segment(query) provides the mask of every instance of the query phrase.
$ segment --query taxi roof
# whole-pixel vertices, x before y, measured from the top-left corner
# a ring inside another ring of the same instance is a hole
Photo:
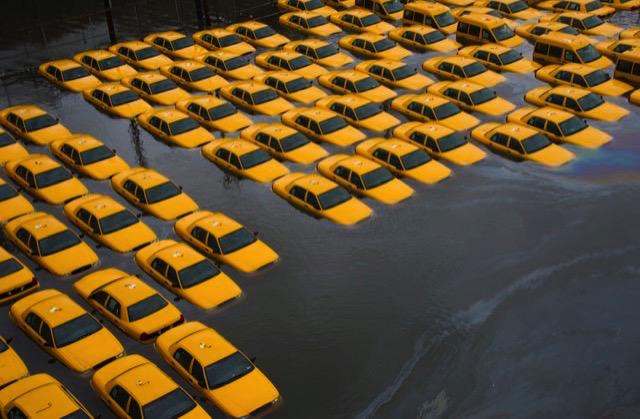
[[[219,212],[211,212],[207,211],[206,215],[196,221],[193,225],[201,227],[218,238],[238,229],[243,227],[241,224],[234,220]]]
[[[157,109],[150,112],[148,116],[155,116],[159,118],[168,123],[170,123],[187,118],[190,118],[190,116],[180,110],[168,108],[162,109]]]
[[[453,15],[461,15],[462,13],[467,12],[479,14],[486,14],[495,11],[495,9],[483,6],[469,6],[465,7],[462,7],[456,8],[452,10],[451,11]]]
[[[40,374],[31,375],[21,379],[0,391],[0,397],[1,403],[5,406],[14,403],[25,413],[30,417],[62,417],[79,409],[80,407],[61,387],[61,386],[54,378],[47,374],[40,373]]]
[[[481,90],[486,89],[486,87],[469,81],[463,80],[457,80],[459,81],[446,82],[442,83],[440,90],[441,92],[446,88],[450,88],[457,89],[464,92],[468,93],[475,92]]]
[[[598,0],[566,0],[570,3],[576,3],[584,5],[591,3]]]
[[[297,115],[303,115],[307,117],[316,121],[321,121],[337,116],[333,111],[326,110],[318,107],[312,107],[310,108],[299,108],[295,110]]]
[[[551,18],[555,20],[558,19],[563,16],[573,18],[580,20],[590,17],[595,16],[594,14],[587,12],[571,11],[569,12],[564,12],[555,14],[555,15]]]
[[[98,147],[104,144],[101,141],[87,134],[76,134],[61,140],[61,144],[67,144],[71,146],[80,152]]]
[[[380,59],[378,60],[373,60],[364,62],[362,62],[367,64],[367,66],[376,64],[389,69],[396,69],[398,68],[407,66],[408,64],[403,61],[398,60],[384,59]]]
[[[457,55],[454,55],[450,56],[445,56],[440,58],[439,62],[448,62],[450,63],[459,65],[464,66],[479,62],[476,59],[468,57]]]
[[[538,131],[528,127],[514,123],[508,122],[494,128],[493,131],[502,133],[519,140],[522,140],[538,133]]]
[[[289,44],[294,47],[298,45],[305,45],[309,47],[316,48],[322,47],[330,44],[330,43],[324,40],[319,39],[315,39],[311,38],[313,39],[305,39],[297,41],[293,41]]]
[[[430,107],[434,107],[450,102],[450,101],[446,99],[436,95],[425,93],[427,94],[415,95],[411,95],[410,99],[417,102]]]
[[[103,287],[99,288],[107,292],[118,300],[125,307],[136,303],[157,293],[154,289],[138,278],[134,276],[127,276],[109,283]]]
[[[148,83],[151,83],[156,82],[161,80],[165,80],[168,78],[163,75],[159,73],[155,72],[142,72],[136,74],[129,78],[127,79],[131,80],[135,79],[139,79]]]
[[[23,119],[29,119],[38,116],[43,115],[48,113],[39,107],[35,105],[18,105],[9,108],[5,108],[3,112],[9,113],[13,113]]]
[[[461,21],[463,20],[469,23],[474,24],[478,24],[490,27],[496,27],[501,26],[505,24],[503,18],[499,18],[491,15],[485,14],[470,13],[459,17],[458,19]]]
[[[554,31],[539,36],[537,42],[548,42],[565,43],[574,45],[578,48],[581,46],[590,45],[587,37],[580,35],[574,35],[562,32],[558,32]]]
[[[341,165],[359,174],[364,174],[376,169],[380,167],[379,164],[361,156],[349,156],[345,158],[336,162],[334,166]]]
[[[357,8],[353,9],[349,9],[344,11],[339,12],[336,14],[338,17],[349,14],[350,15],[361,18],[366,16],[373,15],[374,13],[368,10]]]
[[[449,11],[450,9],[446,6],[442,4],[438,3],[434,3],[427,1],[417,1],[415,2],[407,3],[404,7],[405,10],[415,10],[425,12],[431,15],[435,13],[440,13],[444,11]]]
[[[97,60],[100,60],[116,56],[115,54],[110,51],[101,49],[97,50],[92,50],[83,52],[79,54],[80,57],[87,56],[91,57]]]
[[[640,39],[636,38],[631,38],[627,39],[622,39],[614,40],[609,46],[610,49],[618,45],[621,45],[640,46]]]
[[[367,32],[362,32],[364,33],[360,33],[346,36],[343,39],[349,40],[354,39],[361,39],[366,41],[375,42],[386,38],[386,36],[385,35]]]
[[[222,28],[213,28],[194,33],[194,36],[201,36],[205,34],[207,34],[211,35],[215,37],[222,37],[230,35],[233,35],[234,33],[226,29]]]
[[[374,145],[374,147],[383,149],[389,152],[398,156],[402,156],[415,151],[418,147],[405,141],[395,138],[391,138]]]
[[[190,266],[206,258],[186,244],[176,242],[164,248],[163,248],[153,255],[159,257],[178,271],[182,269]]]
[[[544,94],[549,94],[553,93],[562,95],[567,96],[573,98],[580,98],[587,95],[591,93],[589,90],[568,86],[560,85],[549,90]]]
[[[130,174],[123,179],[123,184],[125,180],[129,179],[133,181],[145,189],[146,189],[166,182],[170,180],[165,176],[154,170],[155,169],[137,167],[137,168],[133,169],[133,173]],[[143,169],[141,170],[135,170],[137,169]]]
[[[61,222],[54,216],[44,212],[34,212],[24,218],[28,218],[20,224],[17,228],[24,228],[38,240],[68,229],[66,225]]]
[[[618,56],[619,58],[617,59],[622,59],[622,58],[635,61],[640,60],[640,49],[635,48],[624,52]]]
[[[250,94],[267,89],[271,89],[270,87],[263,83],[255,81],[240,81],[236,82],[228,84],[230,85],[224,86],[228,89],[235,87],[240,88],[250,93]]]
[[[370,103],[371,101],[358,95],[354,94],[347,94],[345,95],[335,95],[330,97],[331,100],[330,103],[334,103],[336,102],[344,104],[353,108]]]
[[[313,174],[308,174],[295,180],[293,183],[302,187],[303,187],[316,195],[318,195],[330,190],[334,189],[338,185],[334,182],[318,174],[312,173]]]
[[[176,389],[179,386],[155,365],[147,361],[128,370],[114,378],[112,382],[117,383],[130,393],[139,403],[140,405],[144,405]]]
[[[122,46],[124,46],[134,51],[140,50],[148,47],[153,46],[152,45],[146,42],[138,40],[132,40],[134,41],[130,41],[118,43],[113,45],[112,47],[116,49]]]
[[[554,122],[562,122],[576,116],[571,113],[566,111],[555,108],[549,107],[544,107],[540,108],[536,108],[524,117],[535,116],[543,117]]]
[[[187,104],[191,103],[195,103],[203,106],[207,108],[214,107],[228,103],[221,99],[211,95],[202,95],[198,96],[193,96],[185,101]]]
[[[412,26],[400,27],[395,29],[402,29],[402,31],[400,32],[410,31],[421,34],[428,34],[433,32],[438,31],[437,29],[429,26],[421,25],[410,25]]]
[[[231,138],[233,139],[221,140],[218,147],[226,149],[230,151],[239,156],[249,153],[260,148],[255,144],[246,140],[239,138]]]
[[[307,20],[307,19],[319,16],[318,14],[311,11],[293,11],[285,14],[285,16],[291,16],[295,15]],[[299,1],[303,1],[305,0],[301,0]],[[310,1],[312,0],[308,0],[306,1]]]
[[[481,50],[498,54],[498,55],[512,50],[513,49],[502,45],[496,44],[490,43],[492,44],[483,44],[478,46],[473,50],[477,51]]]
[[[62,71],[63,71],[74,68],[80,67],[82,66],[78,63],[72,60],[68,59],[63,59],[59,60],[56,60],[45,63],[46,66],[51,65],[57,68]]]
[[[298,131],[288,126],[278,122],[274,123],[268,123],[258,129],[255,133],[264,133],[272,136],[278,139],[280,139],[293,134],[297,133]]]
[[[566,27],[570,27],[567,24],[555,21],[539,21],[541,22],[537,22],[531,23],[526,25],[531,27],[532,29],[536,27],[541,27],[546,28],[552,30],[557,30],[562,29]]]
[[[332,79],[338,76],[340,76],[348,80],[352,81],[356,81],[370,77],[368,74],[355,70],[344,70],[340,71],[333,71],[327,74]]]
[[[110,82],[108,83],[103,83],[95,87],[94,90],[99,90],[109,95],[109,96],[115,94],[126,91],[131,91],[128,87],[123,85],[118,82]]]
[[[41,173],[55,168],[60,167],[60,164],[47,155],[39,154],[30,154],[17,162],[35,174]]]
[[[250,20],[252,21],[247,21],[238,23],[228,26],[228,28],[245,27],[253,30],[268,26],[268,25],[258,21]]]
[[[91,194],[78,199],[79,201],[76,208],[83,208],[95,216],[99,219],[127,209],[115,200],[108,196],[96,194]]]
[[[227,51],[228,50],[217,49],[219,50],[211,51],[203,55],[203,59],[209,56],[220,59],[224,61],[241,56],[241,55]]]
[[[171,41],[179,39],[186,37],[186,35],[176,31],[167,31],[163,32],[158,32],[149,34],[147,37],[161,37]]]
[[[303,77],[297,74],[290,71],[286,71],[271,71],[263,73],[257,76],[255,80],[264,79],[270,76],[282,81],[286,83],[286,82],[303,78]]]
[[[427,122],[416,126],[413,130],[424,133],[433,138],[437,140],[438,139],[450,134],[454,132],[453,130],[440,124],[433,122]]]
[[[567,71],[581,75],[585,75],[590,74],[597,71],[601,71],[600,69],[587,65],[576,63],[569,63],[560,66],[554,71],[560,71],[562,70]]]
[[[199,68],[206,67],[206,64],[193,60],[185,60],[183,61],[174,62],[174,63],[170,65],[170,69],[172,67],[178,67],[188,71],[192,71]]]
[[[279,57],[283,59],[290,60],[298,57],[305,56],[302,54],[294,51],[286,50],[278,50],[274,51],[270,51],[260,54],[261,56],[266,57],[275,56]]]
[[[67,295],[60,293],[59,294],[49,297],[34,304],[30,308],[30,310],[46,321],[49,326],[53,328],[68,321],[87,313],[81,306],[76,303]]]
[[[177,345],[184,348],[205,367],[217,361],[238,351],[235,347],[215,331],[210,328],[205,328],[186,336],[179,341]]]

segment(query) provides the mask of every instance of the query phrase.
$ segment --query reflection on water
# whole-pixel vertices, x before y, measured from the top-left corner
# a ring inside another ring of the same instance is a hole
[[[144,153],[144,146],[140,138],[140,133],[139,126],[136,120],[132,119],[130,122],[128,130],[131,138],[131,142],[134,148],[137,162],[137,165],[143,167],[147,167],[147,160]]]

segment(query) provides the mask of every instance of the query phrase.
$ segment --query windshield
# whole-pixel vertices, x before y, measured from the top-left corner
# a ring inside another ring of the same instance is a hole
[[[288,93],[292,93],[309,88],[312,86],[312,82],[302,77],[299,78],[294,80],[292,80],[286,83],[286,88]]]
[[[322,16],[315,16],[310,18],[306,21],[309,28],[314,28],[328,23],[327,19]]]
[[[280,144],[284,152],[288,152],[301,147],[309,143],[309,139],[300,133],[297,132],[293,134],[281,139]]]
[[[510,64],[517,61],[522,59],[522,54],[514,50],[509,50],[499,56],[500,60],[504,66],[505,65]]]
[[[182,388],[178,387],[176,389],[153,401],[143,406],[143,415],[145,418],[162,419],[175,419],[181,417],[186,413],[192,410],[196,407],[196,403],[188,396]]]
[[[4,132],[0,133],[0,147],[3,147],[12,144],[13,144],[17,141],[7,132]]]
[[[576,116],[574,116],[569,119],[561,123],[560,124],[560,128],[564,136],[568,136],[583,130],[587,128],[588,126],[582,119]]]
[[[209,389],[215,389],[223,386],[247,374],[253,370],[254,366],[239,352],[235,352],[235,353],[204,368],[207,379]]]
[[[276,34],[276,33],[271,27],[267,26],[258,29],[254,31],[254,32],[256,39],[260,39],[271,36]]]
[[[214,76],[215,74],[212,70],[207,67],[201,67],[201,68],[194,70],[189,73],[191,78],[192,82],[195,82],[203,80]]]
[[[224,118],[237,113],[237,109],[232,105],[228,103],[225,103],[221,105],[210,109],[209,108],[208,113],[211,120],[216,120]]]
[[[377,81],[370,77],[355,82],[356,92],[362,92],[370,90],[380,86],[380,85]]]
[[[169,124],[171,135],[176,136],[174,135],[179,135],[196,129],[200,127],[198,123],[193,119],[187,116],[186,118],[173,122]]]
[[[517,1],[512,3],[509,6],[511,13],[515,13],[528,9],[528,5],[521,1]]]
[[[312,0],[310,1],[305,3],[306,10],[314,10],[325,6],[323,2],[319,0]]]
[[[435,108],[434,111],[437,120],[441,120],[457,114],[462,111],[452,102],[448,102]]]
[[[381,113],[383,111],[381,105],[374,103],[369,103],[355,109],[356,116],[357,120],[361,120],[366,119]]]
[[[604,23],[602,19],[598,16],[592,15],[582,20],[582,22],[587,29],[590,29],[601,25]]]
[[[324,134],[329,134],[344,128],[347,127],[347,123],[341,118],[337,116],[334,116],[330,118],[321,122],[320,123],[321,132]]]
[[[451,14],[447,11],[435,16],[435,19],[438,25],[438,27],[445,27],[454,24],[456,21]]]
[[[0,262],[0,278],[4,277],[19,271],[23,268],[16,260],[12,258]]]
[[[371,14],[364,17],[360,18],[361,22],[362,22],[363,26],[370,26],[381,22],[381,20],[378,16],[374,14]]]
[[[495,92],[488,89],[489,88],[484,88],[484,89],[471,93],[471,98],[475,106],[476,105],[481,104],[487,102],[496,98],[496,96]]]
[[[277,93],[273,90],[269,88],[255,93],[252,96],[254,104],[260,104],[275,100],[279,97]]]
[[[576,51],[579,56],[584,63],[588,63],[596,60],[600,58],[601,55],[592,44],[587,45],[587,46],[580,48]]]
[[[597,95],[593,93],[590,93],[585,96],[577,100],[578,101],[583,111],[587,111],[592,109],[605,103],[601,96]]]
[[[184,269],[179,272],[180,281],[183,289],[189,288],[194,286],[214,277],[220,273],[213,263],[207,259],[204,259],[199,262]]]
[[[128,318],[129,322],[133,322],[148,316],[158,311],[167,306],[168,303],[158,294],[155,294],[132,305],[127,308]]]
[[[49,127],[58,124],[57,120],[48,114],[43,114],[26,120],[25,123],[26,131],[29,132],[35,131]]]
[[[382,5],[387,13],[388,14],[395,13],[400,11],[404,9],[401,3],[395,0],[394,0],[386,2]]]
[[[409,65],[405,65],[392,71],[395,80],[402,80],[412,76],[416,74],[417,70],[415,66]]]
[[[523,140],[522,143],[527,154],[530,154],[540,150],[550,145],[551,143],[543,134],[537,133]]]
[[[72,175],[64,168],[59,166],[59,167],[40,173],[35,176],[37,188],[44,188],[67,180],[71,179]]]
[[[59,348],[69,345],[97,332],[102,329],[101,324],[88,314],[84,314],[78,317],[53,328],[53,334],[56,347]]]
[[[220,244],[223,254],[228,254],[245,247],[257,241],[257,238],[250,232],[245,227],[241,227],[241,228],[223,236],[219,240]]]
[[[164,79],[150,84],[151,93],[154,94],[158,94],[167,91],[172,90],[177,88],[177,85],[172,81],[168,79]]]
[[[257,149],[253,151],[242,155],[240,157],[243,169],[248,169],[264,163],[272,159],[268,153],[262,149]]]
[[[444,40],[446,38],[444,34],[437,30],[424,35],[423,36],[423,37],[426,41],[427,44],[430,44]]]
[[[3,184],[5,185],[0,185],[0,201],[3,201],[14,197],[17,196],[17,192],[10,186],[7,184]]]
[[[79,238],[69,230],[65,230],[42,239],[38,241],[40,252],[40,256],[47,256],[77,245],[82,242]]]
[[[602,7],[602,4],[598,1],[594,1],[589,3],[585,6],[587,11],[590,12],[598,9]]]
[[[248,60],[242,56],[238,56],[224,61],[225,66],[228,72],[229,71],[234,70],[245,66],[249,64]]]
[[[374,47],[377,52],[379,52],[387,50],[392,48],[396,46],[395,42],[394,42],[387,38],[384,38],[374,43]]]
[[[380,167],[362,175],[362,177],[366,189],[371,189],[381,185],[390,181],[394,179],[393,175],[385,168]]]
[[[352,198],[348,191],[340,186],[336,186],[336,187],[317,196],[320,202],[321,207],[325,210],[332,208],[338,205],[351,199]]]
[[[113,57],[108,58],[98,61],[98,63],[99,69],[102,71],[118,67],[124,65],[124,63],[119,57],[115,56]]]
[[[191,46],[194,45],[194,40],[190,37],[186,37],[185,35],[185,37],[175,40],[171,41],[171,44],[174,51],[186,48]]]
[[[125,209],[119,212],[105,217],[100,219],[100,223],[102,234],[108,234],[120,230],[129,226],[137,223],[138,219],[129,211]]]
[[[112,157],[116,154],[113,151],[104,145],[99,146],[85,151],[81,153],[81,160],[83,165],[87,165],[92,164]]]
[[[218,41],[220,45],[220,47],[226,47],[234,45],[239,43],[242,42],[241,38],[234,34],[229,34],[231,35],[224,36],[220,38],[218,38]]]
[[[514,32],[505,24],[504,24],[499,27],[494,29],[492,32],[497,40],[501,41],[510,38],[514,36]]]
[[[339,51],[338,47],[334,45],[330,44],[329,45],[323,46],[316,49],[315,51],[318,58],[324,58],[337,54]]]
[[[303,68],[312,64],[312,62],[308,57],[304,56],[299,56],[288,61],[291,70],[296,70],[302,68]]]
[[[405,170],[409,170],[422,165],[432,160],[430,156],[423,150],[417,149],[401,157],[402,163]]]
[[[470,77],[483,73],[487,71],[487,68],[482,64],[478,62],[475,62],[464,67],[464,72],[466,75],[466,77]]]
[[[592,87],[595,86],[599,85],[606,82],[610,80],[610,78],[609,74],[601,70],[597,70],[585,76],[588,86]]]
[[[557,31],[559,32],[573,35],[577,35],[580,33],[575,28],[568,26]]]
[[[139,96],[134,92],[129,90],[125,90],[127,91],[120,92],[110,96],[112,106],[118,106],[133,102],[139,99]]]
[[[172,197],[177,195],[181,193],[180,189],[176,185],[169,181],[167,182],[153,187],[146,190],[147,203],[152,204]]]
[[[145,48],[135,51],[135,55],[138,61],[139,61],[151,58],[160,55],[160,52],[158,51],[154,48],[150,46]]]
[[[437,140],[438,145],[441,152],[449,151],[462,146],[468,142],[461,133],[454,132]]]
[[[85,68],[81,67],[77,67],[75,68],[69,69],[62,72],[63,80],[66,81],[70,81],[89,76],[91,74]]]

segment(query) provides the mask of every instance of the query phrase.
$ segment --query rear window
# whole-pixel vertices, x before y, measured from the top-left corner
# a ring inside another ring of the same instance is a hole
[[[147,404],[142,407],[144,418],[164,419],[172,419],[181,417],[195,408],[196,404],[185,392],[182,388],[178,387],[178,388]]]
[[[439,27],[443,27],[451,25],[455,23],[456,21],[451,14],[447,11],[435,16],[435,19]]]
[[[3,132],[1,133],[0,134],[0,147],[3,147],[14,143],[17,141],[7,132]]]
[[[403,66],[398,68],[392,71],[395,80],[402,80],[417,74],[417,69],[415,66],[409,65],[405,65]]]
[[[69,69],[62,72],[63,80],[66,81],[70,81],[79,79],[85,77],[89,76],[91,74],[83,67],[77,67],[75,68]]]
[[[296,133],[281,139],[280,142],[282,148],[284,152],[288,152],[301,147],[309,143],[309,139],[300,133]]]
[[[522,59],[522,54],[514,50],[509,50],[499,56],[500,60],[504,66],[520,60]]]
[[[387,50],[392,48],[396,46],[395,42],[394,42],[387,38],[384,38],[374,43],[374,47],[377,52],[379,52]]]
[[[491,90],[487,89],[489,88],[484,88],[484,89],[471,93],[471,97],[474,104],[475,105],[481,104],[487,102],[496,98],[496,93]]]
[[[0,262],[0,278],[7,276],[22,270],[22,265],[12,258],[7,260]]]
[[[377,15],[371,14],[360,19],[363,25],[366,26],[370,26],[381,22],[381,20]]]
[[[270,155],[265,151],[261,149],[257,149],[253,151],[240,156],[241,161],[243,169],[248,169],[264,163],[272,159]]]
[[[112,106],[118,106],[133,102],[139,99],[139,96],[132,91],[128,90],[110,96]]]
[[[48,237],[41,239],[38,243],[40,251],[40,256],[47,256],[61,251],[81,243],[80,239],[74,234],[68,230],[65,230]]]
[[[214,277],[220,273],[213,263],[207,259],[203,259],[203,260],[180,271],[179,274],[181,284],[183,288],[190,288],[204,281]]]
[[[369,103],[355,109],[356,117],[359,120],[367,119],[381,113],[383,111],[381,106],[376,103]]]
[[[610,78],[609,74],[601,70],[597,70],[585,76],[587,83],[590,87],[599,85],[606,82],[610,80]]]
[[[551,143],[543,134],[537,133],[532,136],[527,138],[522,141],[522,144],[527,154],[530,154],[540,150],[549,146]]]
[[[268,37],[276,34],[276,33],[271,27],[267,26],[265,26],[254,31],[254,32],[256,39],[260,39]]]
[[[521,1],[517,1],[512,3],[509,6],[511,13],[515,13],[528,9],[528,5]]]
[[[143,318],[148,316],[160,310],[168,305],[168,304],[160,295],[156,294],[147,298],[132,305],[127,308],[128,318],[130,322],[136,321]]]
[[[108,58],[98,61],[98,65],[101,71],[102,71],[118,67],[124,65],[124,62],[118,57],[115,56],[113,57]]]
[[[122,229],[137,223],[138,219],[129,211],[125,209],[119,212],[105,217],[100,219],[100,223],[101,229],[103,234],[108,234]]]
[[[334,207],[342,203],[347,201],[352,198],[348,191],[340,186],[336,186],[336,187],[319,195],[318,198],[320,202],[321,207],[326,210]]]
[[[146,190],[147,203],[152,204],[170,198],[177,195],[181,193],[180,189],[176,185],[169,181],[168,182],[155,186]]]
[[[604,103],[604,101],[601,96],[597,95],[593,93],[590,93],[583,97],[578,100],[583,111],[587,111],[599,106]]]
[[[18,195],[16,191],[10,186],[7,184],[3,184],[5,185],[0,185],[0,201],[3,201],[14,197]]]
[[[362,92],[370,90],[380,86],[380,85],[377,81],[370,77],[368,77],[361,80],[360,80],[355,83],[356,91],[358,92]]]
[[[585,6],[587,11],[590,12],[598,9],[602,7],[602,4],[598,1],[594,1],[589,3]]]
[[[309,66],[309,65],[313,64],[311,60],[308,57],[304,56],[299,56],[289,61],[289,65],[291,69],[291,70],[295,70]]]
[[[53,335],[57,349],[71,344],[97,332],[102,329],[101,324],[97,322],[94,318],[87,314],[82,315],[53,328]]]
[[[468,65],[464,67],[464,72],[466,75],[466,77],[472,77],[479,74],[483,73],[487,71],[487,68],[482,64],[478,62],[474,62],[474,63]]]
[[[241,228],[221,237],[219,240],[220,244],[223,254],[228,254],[245,247],[257,241],[256,237],[244,227]]]
[[[322,16],[315,16],[308,19],[307,18],[307,23],[309,28],[313,28],[324,25],[328,23],[327,19]]]
[[[112,157],[116,154],[113,151],[104,145],[99,146],[81,153],[81,160],[83,165],[87,165],[102,161]]]
[[[189,37],[184,37],[170,42],[174,51],[177,50],[183,49],[191,46],[194,45],[194,41]]]
[[[410,170],[414,168],[422,165],[432,160],[430,156],[423,150],[417,149],[401,157],[402,164],[405,170]]]
[[[320,123],[321,132],[324,134],[329,134],[344,128],[347,127],[347,123],[341,118],[337,116],[334,116],[330,118],[321,122]]]
[[[27,119],[25,122],[26,131],[31,132],[46,128],[57,124],[59,122],[54,118],[47,114],[37,116],[33,118]]]
[[[216,120],[224,118],[232,115],[237,112],[236,108],[232,105],[228,103],[225,103],[221,105],[207,110],[211,120]]]
[[[253,94],[252,97],[254,104],[260,104],[275,100],[279,97],[277,93],[272,89],[267,89],[260,91]]]
[[[318,58],[324,58],[337,54],[339,51],[338,47],[334,45],[330,44],[329,44],[316,49],[315,51]]]
[[[380,167],[362,175],[362,176],[366,189],[371,189],[377,187],[386,183],[394,179],[393,175],[385,168]]]
[[[467,141],[462,134],[458,133],[459,132],[454,132],[437,140],[437,143],[441,152],[447,152],[462,146],[467,143]]]
[[[576,116],[574,116],[569,119],[561,123],[560,124],[560,128],[564,136],[568,136],[583,130],[587,128],[588,126],[582,119]]]
[[[596,60],[600,58],[601,54],[590,44],[586,46],[581,48],[576,51],[579,56],[584,63],[588,63]]]
[[[135,55],[138,60],[143,60],[151,58],[160,55],[160,52],[158,51],[154,48],[149,46],[149,47],[144,48],[137,51],[135,51]]]
[[[218,41],[221,47],[226,47],[234,45],[239,43],[242,42],[241,38],[236,35],[232,34],[225,36],[218,38]]]
[[[152,94],[158,94],[167,91],[172,90],[177,88],[177,85],[172,81],[168,79],[164,79],[151,84],[150,85],[150,89]]]
[[[194,130],[200,127],[198,123],[193,119],[187,116],[186,118],[173,122],[169,124],[171,135],[178,135]]]
[[[37,188],[44,188],[67,180],[71,179],[72,175],[68,171],[62,167],[58,167],[53,169],[40,173],[35,176],[36,180]]]
[[[601,25],[604,23],[602,19],[598,16],[592,15],[582,20],[583,25],[584,24],[585,28],[590,29]]]
[[[437,120],[441,120],[457,114],[461,112],[461,110],[454,103],[448,102],[435,108],[434,111]]]
[[[427,44],[430,44],[444,40],[446,38],[444,34],[439,31],[435,31],[431,32],[423,36]]]
[[[194,70],[189,73],[192,81],[195,82],[203,80],[214,76],[215,74],[212,70],[207,67],[201,67],[201,68]]]
[[[508,39],[514,36],[514,32],[505,24],[504,24],[499,27],[494,29],[492,32],[497,40],[499,40],[499,41]]]
[[[306,89],[312,86],[312,82],[302,77],[299,78],[294,80],[292,80],[286,83],[286,88],[288,93],[293,93],[302,90]]]
[[[240,57],[235,57],[230,59],[226,61],[224,61],[225,66],[228,72],[229,71],[234,70],[245,66],[249,64],[249,62],[246,58],[239,56]]]

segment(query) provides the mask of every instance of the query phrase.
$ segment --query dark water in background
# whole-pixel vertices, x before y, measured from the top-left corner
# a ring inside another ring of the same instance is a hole
[[[64,92],[34,75],[9,78],[0,97],[0,106],[33,102],[53,112],[73,132],[92,134],[116,149],[131,165],[146,164],[170,176],[204,208],[224,212],[260,233],[260,237],[279,252],[283,260],[263,272],[249,275],[223,268],[245,291],[244,299],[217,312],[203,312],[182,301],[176,303],[189,320],[206,321],[251,357],[279,389],[285,401],[270,416],[287,418],[368,417],[430,418],[591,417],[616,418],[640,417],[640,391],[636,382],[640,367],[640,268],[638,236],[640,232],[640,165],[639,110],[621,98],[610,99],[631,109],[632,114],[617,124],[589,122],[615,136],[614,142],[597,151],[567,146],[579,156],[574,163],[556,170],[511,161],[490,152],[486,161],[471,167],[452,166],[453,177],[430,187],[409,181],[417,196],[397,206],[385,206],[367,199],[376,216],[350,229],[303,215],[271,192],[270,186],[228,177],[196,151],[169,147],[124,120],[104,116],[75,93]],[[8,307],[1,307],[0,333],[16,338],[13,344],[33,372],[48,371],[67,385],[94,413],[111,414],[88,387],[88,376],[77,376],[58,364],[47,364],[48,357],[7,319]],[[508,81],[497,87],[498,93],[522,107],[524,92],[542,83],[531,76],[506,73]],[[140,353],[152,359],[188,390],[190,386],[170,370],[149,346],[142,346],[107,324],[130,353]],[[99,248],[100,268],[111,266],[140,274],[131,254],[121,255]],[[39,271],[42,288],[53,287],[73,295],[72,279],[61,280]],[[143,218],[161,238],[177,239],[171,224],[147,216]],[[65,47],[63,52],[40,49],[42,59],[60,58],[98,45],[87,44]],[[179,25],[169,6],[148,32]],[[108,183],[82,179],[92,192],[116,196]],[[637,12],[617,15],[613,21],[637,22]],[[63,218],[62,209],[39,203],[35,206]],[[33,55],[9,61],[16,69],[33,59]],[[410,60],[418,64],[434,54],[416,54]],[[9,44],[0,54],[14,54],[20,46]],[[221,415],[211,404],[202,403],[212,414]],[[287,162],[292,170],[313,170]],[[276,119],[253,115],[255,122]],[[519,48],[530,57],[530,44]],[[44,152],[43,148],[29,147],[31,152]],[[301,36],[282,30],[294,39]]]

